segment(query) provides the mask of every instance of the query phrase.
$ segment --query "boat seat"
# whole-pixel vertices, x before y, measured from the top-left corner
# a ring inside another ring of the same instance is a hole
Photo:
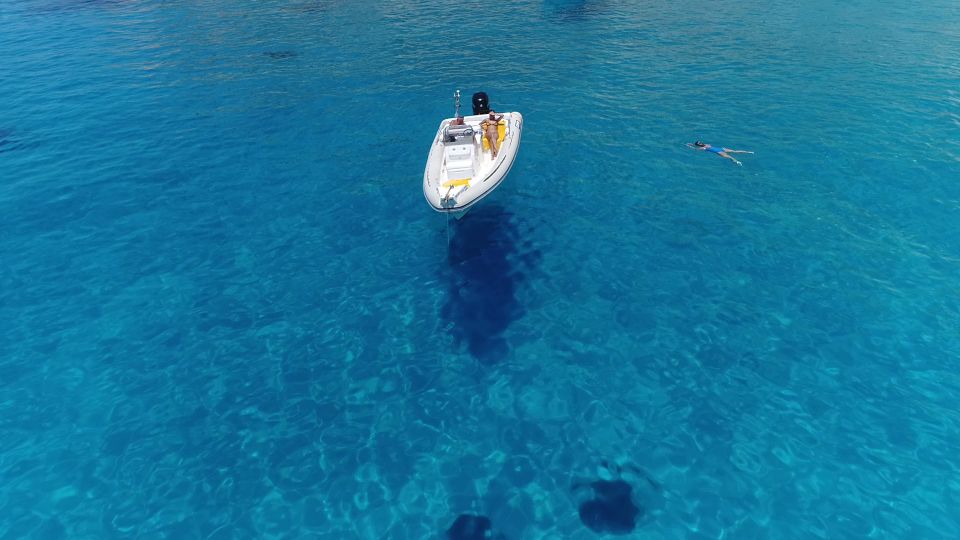
[[[452,179],[445,182],[440,186],[442,187],[449,188],[453,187],[464,186],[469,186],[471,178],[462,178],[458,179]]]
[[[472,139],[467,143],[459,142],[455,144],[453,143],[448,143],[444,145],[444,159],[443,164],[448,178],[456,179],[463,178],[468,178],[473,176],[473,167],[475,148]]]
[[[498,124],[498,147],[501,145],[505,137],[506,126],[506,122],[502,119]],[[482,134],[482,140],[483,150],[489,150],[489,143],[487,138],[483,132]]]

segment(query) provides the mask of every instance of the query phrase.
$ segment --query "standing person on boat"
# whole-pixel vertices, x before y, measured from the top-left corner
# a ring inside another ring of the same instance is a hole
[[[498,151],[499,128],[498,127],[500,121],[503,117],[503,115],[497,116],[495,110],[490,110],[488,118],[483,120],[481,123],[481,127],[489,143],[493,159],[496,159]]]
[[[732,160],[734,162],[738,165],[742,166],[741,162],[729,154],[738,153],[754,154],[754,151],[738,150],[722,147],[713,146],[698,140],[694,144],[689,143],[685,144],[689,147],[696,150],[712,152],[721,157]]]

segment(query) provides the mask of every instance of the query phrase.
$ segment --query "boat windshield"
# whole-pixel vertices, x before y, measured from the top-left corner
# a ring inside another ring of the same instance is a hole
[[[465,139],[474,137],[474,127],[467,125],[447,125],[444,131],[444,142],[459,142]]]

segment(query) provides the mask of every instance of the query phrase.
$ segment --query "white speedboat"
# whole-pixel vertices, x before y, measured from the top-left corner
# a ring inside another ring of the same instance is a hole
[[[460,116],[459,90],[455,93],[456,103],[456,116],[442,120],[429,153],[424,175],[423,184],[424,196],[434,210],[459,216],[494,190],[504,179],[514,163],[519,147],[523,122],[522,114],[515,112],[496,113],[498,117],[503,115],[498,125],[499,139],[497,157],[493,158],[488,139],[484,135],[481,123],[488,119],[489,109],[486,105],[486,95],[482,93],[474,94],[474,115],[464,117]]]

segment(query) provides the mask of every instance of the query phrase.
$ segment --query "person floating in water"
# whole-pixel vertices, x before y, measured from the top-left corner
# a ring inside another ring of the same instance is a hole
[[[729,154],[738,153],[754,154],[754,151],[738,150],[722,147],[713,146],[698,140],[694,144],[687,143],[688,147],[698,150],[711,152],[717,155],[731,160],[738,165],[742,166],[741,162]]]

